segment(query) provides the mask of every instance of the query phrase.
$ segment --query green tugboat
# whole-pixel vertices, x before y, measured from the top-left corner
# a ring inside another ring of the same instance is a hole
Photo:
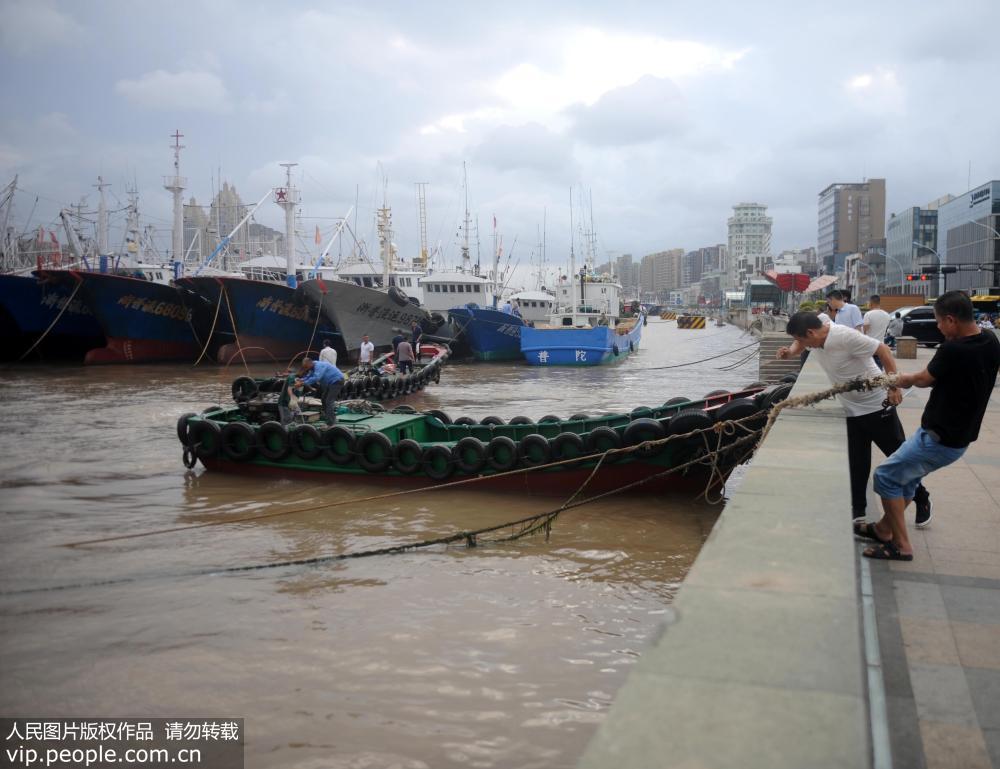
[[[711,462],[695,463],[677,472],[664,472],[706,455],[706,440],[699,434],[625,452],[606,452],[706,429],[711,449],[733,445],[746,432],[718,432],[712,429],[715,422],[745,419],[750,430],[762,426],[771,405],[787,397],[791,383],[767,387],[757,386],[736,392],[716,391],[695,402],[676,397],[658,408],[639,407],[626,414],[545,416],[537,421],[517,416],[508,423],[493,415],[477,420],[466,416],[453,420],[441,411],[418,412],[406,405],[388,409],[366,400],[348,400],[339,405],[336,425],[327,425],[316,406],[304,410],[302,421],[286,426],[277,421],[277,401],[269,397],[238,397],[235,405],[181,417],[176,428],[188,468],[200,461],[208,470],[307,477],[328,476],[333,480],[384,478],[403,484],[430,486],[453,480],[480,477],[484,487],[540,493],[570,494],[587,481],[588,494],[612,490],[644,480],[637,489],[644,493],[703,490],[712,472]],[[722,454],[716,466],[724,479],[753,444]],[[510,471],[536,467],[540,469],[509,475]],[[258,394],[272,386],[258,384]]]

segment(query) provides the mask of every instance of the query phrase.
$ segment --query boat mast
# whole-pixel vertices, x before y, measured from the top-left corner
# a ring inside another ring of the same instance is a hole
[[[184,250],[183,241],[183,210],[182,193],[186,184],[186,179],[179,175],[179,162],[180,150],[186,148],[178,142],[184,136],[179,133],[179,129],[175,129],[173,150],[174,150],[174,175],[164,177],[164,188],[171,192],[173,197],[173,226],[172,231],[171,254],[174,264],[174,278],[180,277]]]
[[[463,186],[465,205],[463,225],[463,240],[461,246],[462,265],[461,270],[464,273],[472,273],[469,237],[469,232],[471,225],[471,220],[468,203],[468,192],[466,164],[463,160]],[[478,263],[476,273],[478,276]]]
[[[420,250],[417,262],[416,269],[426,270],[428,259],[427,228],[426,193],[427,182],[416,183],[418,204],[420,234]]]
[[[390,273],[392,269],[392,257],[391,253],[392,247],[391,210],[388,205],[387,198],[387,179],[384,180],[383,205],[377,212],[377,227],[383,270],[383,278],[382,285],[383,289],[388,289]]]
[[[292,186],[291,177],[291,170],[298,163],[281,163],[280,165],[286,169],[286,187],[274,188],[274,198],[276,203],[284,209],[286,229],[285,239],[286,261],[286,284],[294,289],[297,285],[295,267],[295,245],[294,241],[295,233],[295,210],[298,203],[298,190]]]
[[[572,188],[570,191],[570,233],[571,237],[570,250],[570,296],[571,302],[570,309],[572,317],[572,324],[575,325],[576,317],[576,299],[575,295],[576,281],[575,253],[574,248],[573,210],[572,201]]]
[[[492,282],[492,309],[497,310],[500,289],[499,262],[500,241],[498,241],[497,224],[495,213],[493,216],[493,268],[491,276]]]
[[[98,219],[97,223],[98,227],[97,237],[98,239],[98,256],[102,263],[102,272],[107,270],[106,260],[109,253],[108,246],[109,215],[107,208],[105,190],[110,184],[103,182],[103,178],[99,175],[97,184],[92,186],[97,188],[99,192]]]

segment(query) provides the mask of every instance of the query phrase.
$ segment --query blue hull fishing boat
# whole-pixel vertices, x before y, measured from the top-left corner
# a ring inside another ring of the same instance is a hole
[[[522,329],[526,326],[521,318],[496,310],[466,306],[453,308],[448,311],[453,324],[467,343],[475,359],[483,361],[496,361],[517,360],[521,358],[521,343]]]
[[[576,327],[571,326],[538,328],[524,327],[521,331],[521,353],[530,365],[566,365],[585,366],[600,365],[622,360],[639,348],[645,316],[641,316],[623,321],[616,326]]]
[[[82,298],[73,295],[73,287],[67,284],[55,283],[29,275],[9,275],[0,275],[0,318],[4,319],[0,325],[4,330],[3,359],[17,359],[30,350],[32,358],[50,359],[55,358],[81,359],[91,349],[104,346],[104,336],[100,326]]]

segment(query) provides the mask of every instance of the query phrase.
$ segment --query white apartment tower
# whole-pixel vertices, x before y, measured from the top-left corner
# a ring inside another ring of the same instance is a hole
[[[728,220],[728,245],[730,280],[733,287],[739,289],[744,286],[748,278],[761,271],[770,253],[771,245],[772,219],[767,216],[767,206],[757,203],[741,203],[733,206],[734,214]]]

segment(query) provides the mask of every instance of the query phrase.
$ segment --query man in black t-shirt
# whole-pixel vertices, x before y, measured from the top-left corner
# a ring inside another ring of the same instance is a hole
[[[903,509],[912,499],[916,486],[924,476],[959,459],[976,439],[1000,369],[1000,342],[992,331],[980,329],[974,319],[973,305],[967,295],[959,291],[948,291],[938,299],[934,307],[937,324],[946,340],[925,369],[917,373],[900,375],[896,383],[901,387],[932,387],[931,393],[923,413],[920,428],[874,472],[874,488],[881,498],[884,514],[880,522],[855,524],[854,534],[877,542],[862,553],[869,558],[910,561],[914,557],[903,517]]]

